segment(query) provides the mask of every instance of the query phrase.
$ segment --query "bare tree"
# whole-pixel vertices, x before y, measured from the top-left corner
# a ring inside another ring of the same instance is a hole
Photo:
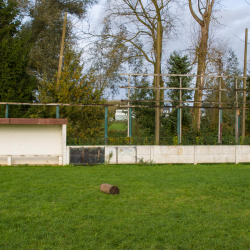
[[[199,14],[196,14],[194,9],[193,6],[192,0],[189,0],[189,8],[192,15],[196,22],[199,24],[200,28],[200,39],[199,44],[197,50],[197,58],[198,60],[197,75],[204,75],[206,70],[206,64],[208,49],[209,27],[211,20],[215,0],[197,0]],[[194,127],[198,130],[200,130],[201,114],[201,110],[200,108],[196,108],[195,110],[194,108],[194,114],[193,119]],[[198,101],[197,106],[201,107],[202,96],[203,96],[202,90],[196,90],[195,92],[194,101]],[[196,86],[196,88],[203,88],[204,86],[204,78],[200,77],[197,77]]]
[[[174,20],[176,17],[170,13],[171,4],[175,0],[163,0],[159,1],[155,0],[122,0],[114,1],[110,0],[108,3],[108,7],[106,19],[112,23],[112,27],[110,30],[109,37],[115,37],[123,31],[123,36],[121,37],[124,44],[129,44],[135,47],[138,52],[137,57],[144,58],[147,62],[153,66],[155,74],[161,74],[161,65],[163,49],[163,43],[164,39],[168,38],[170,33],[174,27]],[[155,130],[156,143],[159,143],[159,120],[160,115],[159,108],[156,108],[156,112],[155,119],[156,123]],[[160,106],[160,98],[163,99],[163,91],[157,90],[155,95],[156,101],[156,105]],[[153,85],[156,87],[164,86],[160,76],[155,77]],[[143,43],[138,43],[138,41],[143,41]]]

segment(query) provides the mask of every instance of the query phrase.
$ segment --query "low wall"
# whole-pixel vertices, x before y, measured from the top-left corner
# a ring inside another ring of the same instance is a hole
[[[29,119],[7,118],[0,118],[0,165],[6,165],[27,164],[38,165],[43,164],[62,165],[66,165],[66,129],[67,119]]]
[[[111,153],[112,155],[109,164],[135,164],[140,162],[140,161],[157,163],[161,164],[174,163],[189,163],[193,164],[202,163],[231,163],[250,162],[250,146],[241,145],[231,146],[216,145],[214,146],[206,146],[199,145],[195,146],[67,146],[67,164],[71,163],[70,162],[70,148],[95,148],[100,147],[105,149],[105,160],[107,161]]]

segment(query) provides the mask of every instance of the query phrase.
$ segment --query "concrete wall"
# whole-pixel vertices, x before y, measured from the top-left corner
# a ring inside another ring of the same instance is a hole
[[[109,164],[132,164],[139,163],[141,159],[145,162],[164,163],[189,163],[193,164],[202,163],[231,163],[250,162],[250,146],[241,145],[233,146],[222,146],[218,145],[214,146],[203,146],[200,145],[196,146],[105,146],[105,159],[108,159],[109,154],[112,153],[112,157]],[[69,157],[69,151],[70,145],[67,148],[67,164],[70,164]]]
[[[53,164],[57,165],[66,164],[66,125],[42,125],[20,124],[15,125],[13,124],[0,124],[0,165],[6,165],[8,162],[8,156],[11,156],[11,164]]]

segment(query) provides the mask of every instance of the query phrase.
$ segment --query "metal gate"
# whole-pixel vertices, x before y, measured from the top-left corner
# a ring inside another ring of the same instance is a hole
[[[70,164],[104,164],[105,162],[105,148],[103,147],[79,147],[75,148],[71,147],[70,150]]]

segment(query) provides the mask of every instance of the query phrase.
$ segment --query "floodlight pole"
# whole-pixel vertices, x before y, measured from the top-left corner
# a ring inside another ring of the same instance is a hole
[[[105,106],[105,136],[104,134],[105,140],[105,146],[107,144],[108,132],[108,108],[109,107]]]
[[[218,116],[219,114],[218,121],[218,144],[222,144],[222,109],[219,109]],[[219,108],[221,108],[221,82],[222,78],[219,78]]]
[[[182,130],[182,108],[180,107],[177,110],[177,130],[178,138],[178,142],[179,146],[181,144]],[[182,89],[180,89],[179,97],[180,101],[180,105],[181,107],[182,105]],[[182,77],[180,77],[180,88],[182,88]]]
[[[131,115],[132,111],[132,108],[129,107],[130,103],[129,101],[130,99],[130,89],[129,87],[128,89],[128,108],[129,106],[128,110],[128,114],[127,116],[128,122],[128,126],[127,126],[128,128],[127,137],[132,137],[132,113]],[[130,87],[130,76],[129,74],[128,82],[128,86]]]
[[[160,20],[158,20],[157,25],[157,49],[156,66],[157,76],[155,77],[156,91],[156,99],[155,118],[155,144],[158,145],[159,145],[160,127],[160,87],[160,78],[161,56],[161,52],[160,48],[161,46],[160,41],[161,31]]]
[[[246,83],[246,79],[247,63],[247,50],[248,34],[248,30],[246,27],[245,32],[245,42],[244,59],[244,72],[243,87],[244,91],[243,92],[243,103],[242,120],[242,139],[244,143],[245,137],[245,128],[246,112]]]
[[[57,90],[59,87],[59,82],[61,74],[62,62],[63,56],[64,44],[65,38],[66,28],[67,16],[67,12],[65,12],[64,21],[63,28],[62,37],[61,46],[60,53],[59,64],[58,68],[57,83]]]
[[[239,109],[236,109],[235,112],[235,143],[238,144],[239,130]],[[235,80],[235,106],[238,107],[238,95],[237,86],[238,88],[237,84],[238,86],[237,81],[237,77]]]

